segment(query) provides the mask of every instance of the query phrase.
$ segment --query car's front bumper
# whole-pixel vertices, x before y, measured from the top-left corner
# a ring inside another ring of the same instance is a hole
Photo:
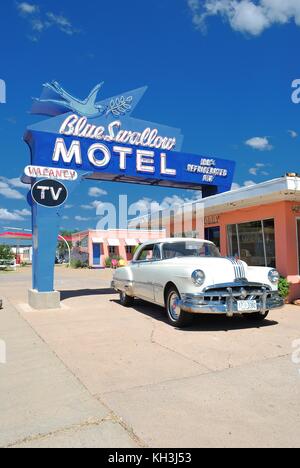
[[[277,292],[272,292],[264,289],[257,293],[257,310],[240,311],[238,308],[238,301],[243,299],[238,297],[236,293],[234,293],[230,287],[227,291],[217,298],[215,297],[208,297],[207,293],[193,294],[183,294],[181,300],[179,301],[179,305],[183,311],[196,314],[224,314],[230,317],[235,315],[239,315],[255,313],[259,313],[263,315],[270,310],[281,308],[284,306],[284,301]]]

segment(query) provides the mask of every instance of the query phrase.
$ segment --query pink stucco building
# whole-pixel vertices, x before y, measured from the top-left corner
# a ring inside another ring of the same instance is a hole
[[[119,256],[128,261],[132,260],[134,251],[138,245],[149,240],[164,238],[166,234],[165,230],[132,230],[90,230],[77,233],[72,235],[72,241],[73,247],[78,249],[81,253],[85,253],[87,255],[89,266],[95,268],[101,268],[105,267],[105,260],[109,257]]]

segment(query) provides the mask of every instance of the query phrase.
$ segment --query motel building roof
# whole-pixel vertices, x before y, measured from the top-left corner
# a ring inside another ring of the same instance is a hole
[[[12,240],[23,240],[32,241],[32,235],[31,233],[15,232],[5,231],[7,232],[0,233],[0,242],[1,240],[1,239]],[[68,236],[64,236],[64,239],[68,241],[72,241],[72,237]],[[60,240],[60,236],[59,235],[58,240]]]
[[[203,199],[205,214],[213,214],[219,212],[227,212],[239,209],[248,208],[255,206],[271,204],[284,201],[289,201],[300,202],[300,177],[296,176],[285,176],[280,178],[275,179],[264,182],[243,187]]]
[[[300,176],[296,175],[288,175],[261,183],[246,186],[202,199],[192,201],[181,206],[185,211],[188,218],[189,212],[192,216],[193,211],[192,207],[197,203],[203,206],[205,216],[238,210],[240,209],[253,207],[261,205],[266,205],[284,201],[300,202]],[[131,221],[129,225],[135,224],[139,223],[142,229],[149,221],[149,215],[147,214]],[[164,210],[151,214],[151,220],[155,222],[158,218],[160,213],[162,213],[162,220],[168,216],[169,210]],[[177,206],[174,210],[176,214]]]
[[[7,232],[0,233],[0,239],[19,240],[32,240],[32,234],[22,233],[15,232],[11,232],[7,231]]]

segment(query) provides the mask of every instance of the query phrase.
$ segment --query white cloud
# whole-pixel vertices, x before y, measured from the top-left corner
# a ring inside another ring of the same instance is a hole
[[[33,31],[41,33],[46,27],[46,23],[45,25],[41,20],[37,18],[37,19],[32,20],[32,27]]]
[[[30,187],[22,182],[21,182],[20,178],[14,178],[10,179],[2,176],[0,176],[0,181],[6,184],[15,188],[19,188],[28,189],[26,188]]]
[[[288,130],[288,132],[291,137],[291,138],[296,139],[298,137],[298,133],[296,131],[292,130]]]
[[[84,210],[93,210],[95,208],[92,204],[90,205],[81,205],[81,206],[80,208]]]
[[[37,5],[25,2],[22,2],[17,4],[17,7],[20,12],[21,13],[25,15],[30,15],[35,13],[38,12],[39,8]]]
[[[62,14],[57,14],[51,11],[43,12],[37,5],[28,3],[27,2],[17,3],[17,8],[21,16],[26,18],[29,22],[29,24],[34,34],[27,37],[33,42],[37,42],[39,37],[41,33],[52,28],[55,28],[64,33],[70,36],[75,34],[80,31],[74,27],[72,23],[67,17]]]
[[[248,180],[244,182],[244,186],[247,187],[255,185],[257,185],[256,182],[255,182],[251,180]]]
[[[7,184],[3,182],[0,182],[0,195],[1,195],[9,199],[14,199],[19,200],[24,198],[24,197],[21,193],[14,189],[13,189]]]
[[[13,221],[23,221],[24,219],[21,215],[15,212],[11,212],[4,208],[0,208],[0,220]]]
[[[31,211],[27,209],[24,209],[20,210],[14,210],[14,213],[20,216],[25,217],[31,216]]]
[[[64,209],[72,209],[73,207],[73,205],[69,204],[68,204],[64,206]]]
[[[248,180],[244,182],[242,186],[241,185],[237,183],[233,183],[231,189],[232,190],[237,190],[243,187],[247,187],[255,185],[257,185],[254,181],[250,180]]]
[[[89,190],[89,196],[95,198],[99,196],[103,196],[107,195],[107,192],[105,190],[101,189],[98,187],[91,187]]]
[[[193,199],[179,197],[177,195],[165,197],[160,203],[150,198],[143,198],[131,205],[130,210],[130,214],[139,211],[143,215],[147,215],[150,211],[154,213],[161,210],[175,210],[182,206],[183,204],[192,202],[199,198],[199,194],[195,193]]]
[[[267,167],[267,165],[262,163],[256,163],[256,165],[255,166],[250,168],[249,171],[250,174],[255,176],[262,175],[266,176],[270,174],[264,170],[263,169]]]
[[[95,200],[95,201],[91,203],[91,206],[96,209],[100,208],[98,207],[103,207],[105,204],[102,202],[98,200]]]
[[[253,137],[245,142],[245,144],[255,150],[264,151],[269,151],[273,149],[273,148],[269,141],[267,137]]]
[[[91,219],[89,218],[84,217],[80,216],[76,216],[75,219],[76,221],[81,222],[89,221]]]
[[[50,27],[54,25],[58,27],[60,31],[61,31],[68,35],[72,35],[79,31],[73,27],[73,26],[69,19],[62,15],[58,15],[48,11],[47,16],[48,22],[50,23]]]
[[[258,36],[268,28],[275,24],[286,24],[292,21],[298,26],[300,26],[300,4],[299,0],[209,0],[187,0],[188,5],[192,13],[193,21],[194,25],[198,28],[204,30],[206,27],[207,18],[214,16],[220,16],[229,23],[233,30],[254,36]]]

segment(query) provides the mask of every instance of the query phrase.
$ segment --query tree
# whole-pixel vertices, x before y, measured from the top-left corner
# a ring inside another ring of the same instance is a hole
[[[58,249],[59,257],[64,258],[69,255],[68,250],[66,244],[63,240],[59,240],[58,245]],[[60,235],[65,238],[66,237],[70,237],[77,231],[70,231],[64,230],[60,232]],[[72,243],[71,241],[67,241],[67,242],[69,246],[71,250],[72,248]]]
[[[4,260],[9,261],[13,260],[15,256],[10,247],[6,245],[0,245],[0,260]]]

